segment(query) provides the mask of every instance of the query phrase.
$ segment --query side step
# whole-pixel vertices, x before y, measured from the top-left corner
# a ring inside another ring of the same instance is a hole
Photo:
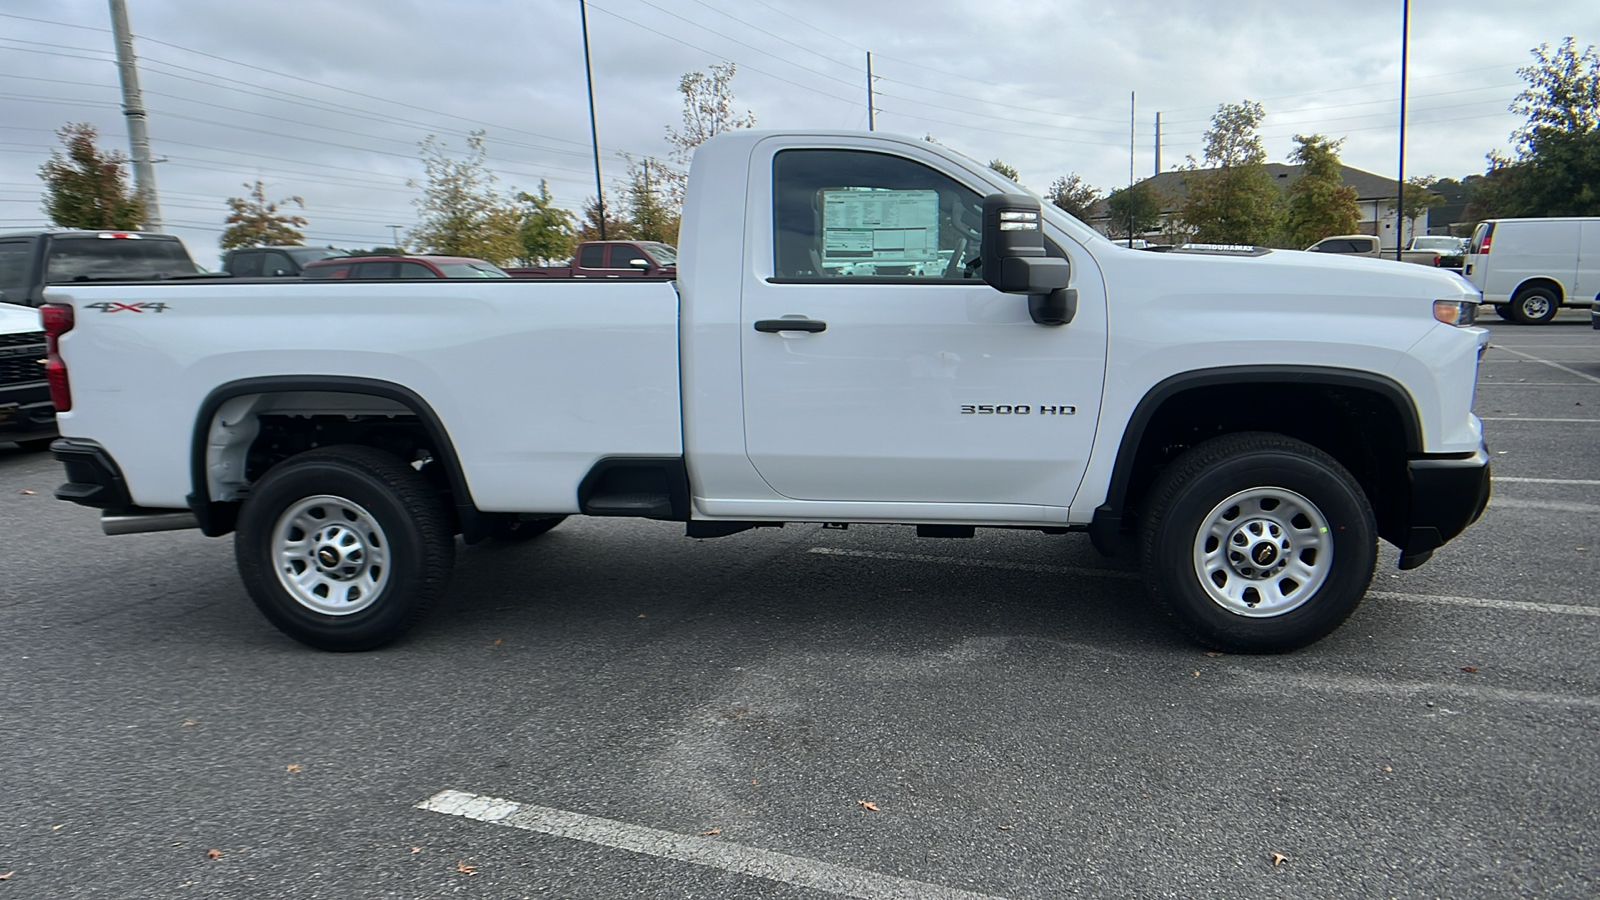
[[[641,492],[599,495],[588,498],[585,504],[585,512],[590,515],[603,516],[632,516],[656,518],[670,518],[673,512],[673,505],[670,495],[663,493],[646,493]]]
[[[199,521],[192,511],[175,509],[156,509],[137,507],[128,507],[115,510],[108,510],[102,513],[101,522],[103,532],[108,535],[120,535],[164,531],[199,529]]]

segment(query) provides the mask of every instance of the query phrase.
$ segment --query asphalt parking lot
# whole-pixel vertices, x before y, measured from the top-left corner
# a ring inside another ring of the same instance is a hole
[[[255,612],[233,572],[231,543],[182,532],[105,538],[91,512],[52,500],[60,465],[0,444],[0,723],[0,897],[900,897],[1597,897],[1600,889],[1600,335],[1571,310],[1544,328],[1493,322],[1476,400],[1495,459],[1495,497],[1481,521],[1421,569],[1400,573],[1387,546],[1370,597],[1341,631],[1309,649],[1276,658],[1209,655],[1180,639],[1146,600],[1127,560],[1102,560],[1083,537],[992,531],[964,541],[915,540],[908,528],[793,526],[695,542],[668,523],[573,519],[531,545],[463,548],[448,602],[409,639],[376,653],[314,653],[281,636]]]

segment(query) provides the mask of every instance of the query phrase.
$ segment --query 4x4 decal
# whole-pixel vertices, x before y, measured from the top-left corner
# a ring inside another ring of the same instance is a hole
[[[149,312],[161,313],[167,310],[168,306],[163,302],[136,302],[132,303],[114,302],[99,302],[86,305],[85,309],[96,309],[103,313],[112,313],[126,311],[138,313]]]

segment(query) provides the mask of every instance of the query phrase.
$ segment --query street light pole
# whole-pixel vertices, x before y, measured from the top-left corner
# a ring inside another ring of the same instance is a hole
[[[580,0],[580,17],[582,25],[588,99],[591,122],[591,133],[597,190],[598,224],[600,241],[606,240],[606,215],[603,192],[595,110],[594,96],[585,0]]]
[[[1408,50],[1409,0],[1403,0],[1399,136],[1398,182],[1396,208],[1396,261],[1403,260],[1405,209],[1404,195],[1405,181],[1405,131],[1407,108],[1407,74]]]

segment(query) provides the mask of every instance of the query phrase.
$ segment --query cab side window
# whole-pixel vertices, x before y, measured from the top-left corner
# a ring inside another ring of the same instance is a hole
[[[823,282],[840,280],[912,283],[970,282],[981,280],[976,264],[981,244],[981,199],[977,193],[934,169],[905,158],[869,151],[800,149],[778,152],[773,163],[775,281]]]
[[[262,251],[248,250],[236,250],[230,261],[230,268],[234,277],[259,277],[262,273]]]
[[[583,246],[580,251],[579,268],[598,269],[605,266],[604,258],[607,245],[599,244],[589,244]]]

